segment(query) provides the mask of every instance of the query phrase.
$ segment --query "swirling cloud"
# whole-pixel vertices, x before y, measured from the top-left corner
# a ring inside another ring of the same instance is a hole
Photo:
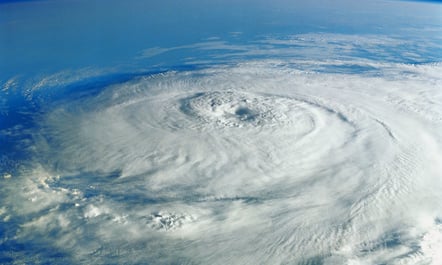
[[[440,65],[370,64],[373,69],[366,74],[343,74],[302,71],[285,62],[256,61],[230,66],[222,66],[193,71],[173,72],[137,77],[127,82],[113,84],[97,95],[59,104],[36,118],[40,126],[32,132],[33,167],[16,176],[5,177],[2,191],[9,204],[0,210],[1,219],[10,224],[6,229],[14,238],[13,244],[27,243],[35,246],[44,241],[54,254],[73,262],[123,262],[128,260],[132,262],[225,264],[231,262],[244,264],[271,263],[327,264],[348,263],[395,263],[410,264],[441,261],[436,251],[442,246],[442,236],[440,197],[442,165],[441,145],[442,104]],[[367,65],[353,60],[352,65]],[[14,223],[20,224],[20,230],[16,230]],[[58,258],[45,256],[48,261]]]

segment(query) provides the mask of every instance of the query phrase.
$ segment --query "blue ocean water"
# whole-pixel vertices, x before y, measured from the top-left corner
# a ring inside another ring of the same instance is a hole
[[[0,219],[0,263],[61,264],[114,263],[141,264],[248,264],[352,264],[393,264],[407,258],[406,264],[438,264],[437,247],[441,245],[440,206],[432,189],[426,199],[415,194],[425,194],[426,176],[437,176],[441,170],[427,166],[438,163],[440,139],[440,66],[442,59],[442,6],[439,1],[356,1],[222,0],[109,1],[108,0],[0,1]],[[405,213],[419,208],[407,199],[423,203],[433,226],[423,228]],[[386,202],[396,200],[406,206],[406,210]],[[299,139],[314,139],[308,149]],[[326,188],[342,185],[342,189],[332,193]],[[344,222],[333,214],[349,217]],[[325,138],[315,136],[318,130]],[[296,224],[298,216],[306,216]],[[396,190],[398,186],[410,193]]]

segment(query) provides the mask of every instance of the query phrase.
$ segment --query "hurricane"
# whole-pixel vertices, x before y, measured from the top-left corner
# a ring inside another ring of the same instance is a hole
[[[27,76],[21,75],[3,79],[0,103],[0,177],[0,263],[8,264],[440,264],[442,243],[442,95],[441,37],[431,38],[424,48],[420,40],[382,34],[358,35],[325,32],[262,37],[242,43],[234,42],[243,32],[230,32],[231,39],[213,38],[200,42],[166,48],[152,47],[140,51],[131,61],[144,62],[134,67],[96,67]],[[145,63],[173,53],[182,53],[185,63],[145,67]],[[414,5],[435,6],[440,10],[440,4],[414,3]],[[25,2],[11,5],[35,5]]]

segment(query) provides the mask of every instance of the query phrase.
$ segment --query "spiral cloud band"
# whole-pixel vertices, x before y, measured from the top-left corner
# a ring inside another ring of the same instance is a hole
[[[33,166],[22,170],[19,176],[4,175],[1,191],[7,202],[0,210],[0,215],[11,238],[3,241],[14,251],[2,254],[16,257],[36,256],[30,249],[36,250],[42,260],[101,263],[148,262],[167,264],[337,264],[425,264],[442,262],[439,251],[442,246],[442,212],[440,191],[442,187],[442,119],[441,66],[437,64],[414,65],[370,63],[371,72],[341,74],[300,70],[292,64],[262,60],[190,71],[170,72],[137,77],[125,82],[112,84],[97,95],[61,103],[36,118],[40,126],[30,133],[33,140],[29,147],[35,155]],[[33,246],[27,249],[19,247],[24,241]]]

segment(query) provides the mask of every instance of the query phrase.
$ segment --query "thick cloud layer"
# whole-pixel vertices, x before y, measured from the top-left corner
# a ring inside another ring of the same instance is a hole
[[[442,119],[441,66],[437,64],[410,65],[367,62],[340,61],[333,64],[369,67],[370,71],[344,74],[304,71],[308,66],[327,69],[331,63],[306,62],[300,67],[277,61],[254,61],[246,63],[185,72],[174,72],[138,77],[130,81],[111,85],[97,95],[63,103],[36,117],[39,127],[31,131],[33,160],[18,176],[4,175],[1,191],[7,203],[0,210],[0,215],[6,225],[4,243],[12,248],[4,257],[26,261],[26,257],[58,263],[64,262],[186,264],[272,264],[285,263],[308,264],[436,264],[442,260],[438,252],[442,245],[442,211],[440,190],[442,186]]]

